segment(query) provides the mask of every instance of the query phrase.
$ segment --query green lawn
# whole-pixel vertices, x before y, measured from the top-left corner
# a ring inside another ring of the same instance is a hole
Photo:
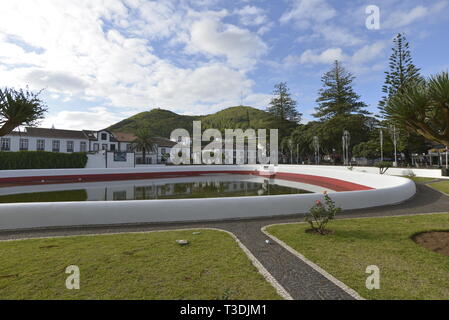
[[[341,220],[332,221],[328,227],[336,232],[330,235],[323,236],[303,232],[310,227],[306,224],[280,225],[269,227],[267,231],[280,239],[331,274],[355,290],[364,297],[370,299],[449,299],[449,257],[427,250],[414,242],[409,238],[416,233],[431,230],[449,230],[449,214],[427,215],[396,217]],[[364,274],[368,265],[377,265],[380,269],[380,282],[381,288],[377,290],[368,290],[365,286],[365,281],[369,274]]]
[[[1,259],[0,264],[0,299],[280,299],[275,290],[259,273],[232,237],[227,233],[211,230],[198,230],[201,234],[193,235],[193,231],[180,231],[94,236],[82,236],[61,238],[0,242]],[[65,282],[68,275],[65,271],[68,265],[77,265],[80,269],[80,290],[66,290]],[[180,239],[190,240],[190,245],[180,246],[174,242]]]
[[[420,182],[424,183],[429,182],[435,180],[436,180],[436,178],[420,177],[408,177],[412,180],[416,182]]]
[[[449,195],[449,180],[445,180],[447,181],[442,181],[429,184],[431,187],[436,189]]]

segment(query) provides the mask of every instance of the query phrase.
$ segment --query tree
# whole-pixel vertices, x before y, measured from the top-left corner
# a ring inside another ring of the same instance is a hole
[[[267,110],[268,112],[281,119],[292,121],[297,123],[301,121],[302,114],[297,111],[297,102],[291,98],[290,92],[286,82],[281,82],[276,84],[273,93],[274,96],[271,101]]]
[[[0,90],[0,136],[6,135],[12,132],[16,128],[22,125],[35,126],[39,120],[43,119],[44,115],[47,110],[47,107],[39,97],[41,92],[35,93],[29,91],[28,89],[24,90],[23,89],[17,90],[5,88],[4,90]]]
[[[420,69],[413,64],[413,61],[409,47],[409,43],[404,34],[399,33],[393,40],[393,44],[392,53],[389,59],[389,71],[385,72],[386,76],[384,85],[381,91],[385,94],[379,103],[379,109],[382,117],[391,121],[391,117],[388,117],[386,109],[385,109],[388,102],[393,96],[399,92],[408,84],[419,82],[423,80],[422,76],[420,74]],[[411,161],[411,156],[412,152],[417,152],[426,148],[426,142],[424,138],[414,132],[410,132],[399,123],[390,123],[389,125],[395,125],[398,132],[398,144],[402,147],[400,151],[401,151],[405,154],[407,163]]]
[[[354,114],[368,114],[370,113],[363,109],[367,107],[364,102],[359,101],[360,96],[355,93],[352,87],[352,83],[355,78],[352,74],[346,71],[339,61],[336,60],[332,69],[324,74],[322,78],[323,87],[319,91],[319,96],[316,101],[319,106],[315,108],[316,112],[314,116],[321,119],[323,121],[328,120],[336,116]]]
[[[448,72],[443,72],[417,83],[410,83],[406,85],[397,93],[388,100],[385,108],[387,119],[404,127],[409,131],[414,132],[423,136],[429,140],[449,146],[449,79]]]
[[[414,66],[409,47],[409,43],[404,34],[399,33],[393,40],[394,44],[392,50],[393,51],[389,59],[389,71],[385,72],[386,76],[384,85],[381,91],[385,94],[379,104],[380,113],[385,117],[385,107],[389,99],[398,92],[409,82],[414,82],[422,80],[420,73],[420,69]]]
[[[149,152],[153,152],[157,149],[157,145],[153,142],[151,134],[149,130],[145,128],[146,129],[138,129],[136,133],[136,137],[132,143],[134,151],[135,150],[142,150],[142,153],[143,163],[145,163],[146,157],[146,153]]]

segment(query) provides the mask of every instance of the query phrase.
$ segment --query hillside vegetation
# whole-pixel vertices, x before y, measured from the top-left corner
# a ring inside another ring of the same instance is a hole
[[[298,125],[290,121],[279,119],[264,111],[250,107],[244,106],[237,106],[228,108],[213,114],[201,116],[192,116],[180,115],[170,111],[161,109],[154,109],[150,111],[140,113],[119,122],[108,128],[109,130],[119,132],[128,132],[135,133],[138,128],[148,128],[152,135],[169,138],[172,131],[178,128],[182,128],[192,132],[192,125],[193,121],[202,120],[202,129],[214,128],[224,132],[224,129],[233,129],[238,128],[245,129],[249,128],[260,129],[279,129],[279,133],[281,137],[288,134],[290,130]]]

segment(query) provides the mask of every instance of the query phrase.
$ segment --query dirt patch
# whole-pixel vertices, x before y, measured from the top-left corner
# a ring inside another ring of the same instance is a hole
[[[429,250],[442,254],[449,257],[449,231],[430,231],[415,235],[412,239],[418,244]]]

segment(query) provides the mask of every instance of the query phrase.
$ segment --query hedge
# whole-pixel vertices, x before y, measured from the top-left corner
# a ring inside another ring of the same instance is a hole
[[[32,169],[46,169],[69,168],[85,168],[88,159],[86,153],[61,153],[37,151],[21,151],[19,152],[0,152],[0,170]]]

